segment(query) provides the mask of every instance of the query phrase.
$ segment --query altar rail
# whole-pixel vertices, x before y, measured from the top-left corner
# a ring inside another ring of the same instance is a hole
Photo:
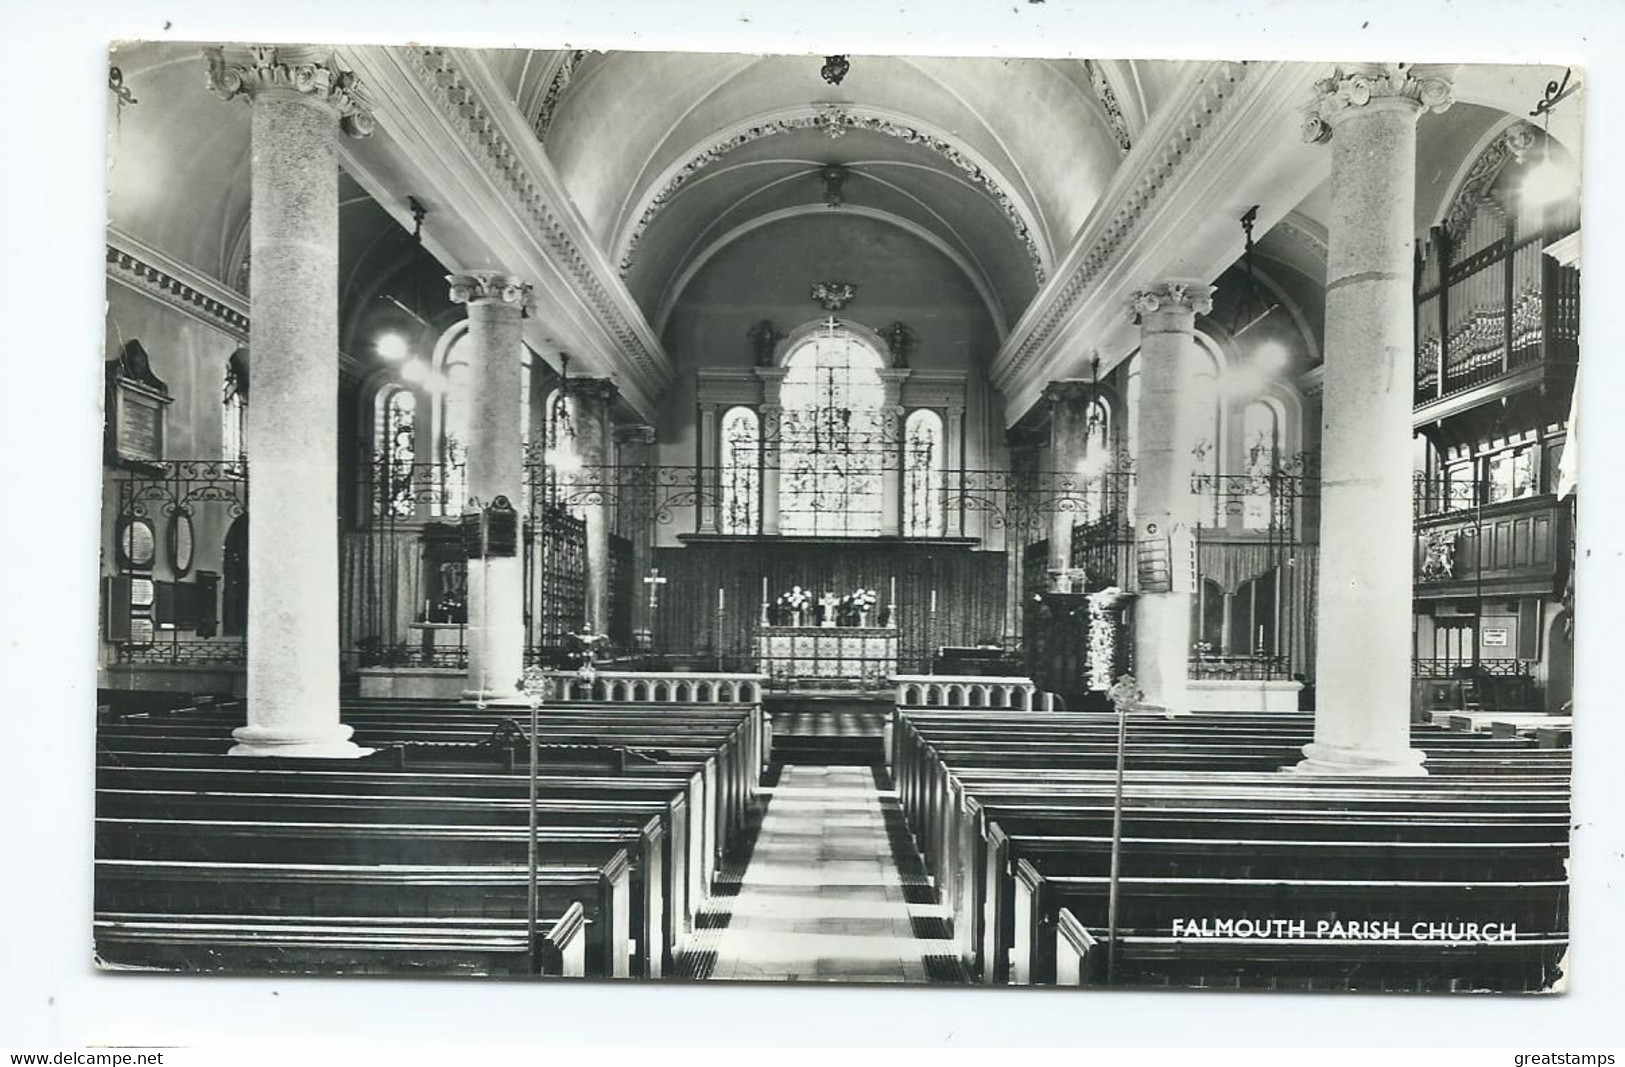
[[[940,708],[976,708],[1032,711],[1038,703],[1048,704],[1049,694],[1040,694],[1032,680],[1018,677],[898,675],[891,678],[896,687],[896,703],[899,708],[933,707]]]
[[[765,675],[738,673],[645,672],[598,671],[590,681],[572,671],[548,671],[557,688],[556,699],[563,701],[589,701],[642,704],[696,703],[707,704],[760,704]]]

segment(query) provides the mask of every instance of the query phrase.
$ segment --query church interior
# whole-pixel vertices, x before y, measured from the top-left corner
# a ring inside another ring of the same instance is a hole
[[[110,54],[104,450],[97,669],[95,947],[103,968],[197,973],[392,974],[1533,993],[1562,986],[1567,957],[1580,246],[1580,73],[1565,68],[160,43],[119,44]]]

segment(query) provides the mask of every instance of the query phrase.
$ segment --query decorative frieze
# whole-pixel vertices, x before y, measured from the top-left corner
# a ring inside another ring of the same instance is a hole
[[[894,138],[936,152],[982,188],[1003,211],[1018,239],[1025,245],[1038,285],[1044,284],[1046,277],[1044,258],[1028,224],[1013,199],[996,178],[946,138],[908,124],[896,116],[858,113],[837,104],[820,104],[810,112],[759,122],[703,149],[676,170],[648,202],[622,244],[617,266],[623,279],[629,274],[639,245],[650,224],[694,176],[734,150],[767,137],[808,129],[820,130],[834,139],[850,131],[868,132]]]
[[[518,306],[523,314],[527,311],[532,296],[532,286],[511,275],[494,271],[472,271],[467,273],[447,275],[449,298],[453,303],[464,304],[493,301]]]
[[[375,123],[365,91],[354,72],[342,68],[331,54],[312,49],[264,45],[241,48],[212,47],[206,50],[208,88],[226,100],[242,96],[249,98],[263,92],[273,91],[303,94],[326,104],[338,113],[343,131],[354,137],[366,137],[372,133]]]
[[[1315,82],[1315,99],[1306,113],[1303,129],[1304,139],[1311,143],[1324,143],[1331,140],[1333,125],[1351,112],[1365,108],[1374,101],[1391,100],[1408,100],[1420,111],[1443,111],[1452,104],[1451,85],[1441,69],[1405,63],[1392,63],[1337,67],[1331,76]]]

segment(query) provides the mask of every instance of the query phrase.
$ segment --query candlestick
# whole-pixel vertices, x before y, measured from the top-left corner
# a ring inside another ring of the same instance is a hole
[[[718,587],[718,597],[717,606],[719,613],[724,610],[725,602],[725,595],[723,587]]]
[[[933,615],[937,610],[937,591],[933,588],[930,592],[930,605],[929,610]]]

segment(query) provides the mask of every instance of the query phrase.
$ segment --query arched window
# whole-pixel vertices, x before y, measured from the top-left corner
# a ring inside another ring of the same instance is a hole
[[[246,460],[246,419],[248,388],[247,349],[238,348],[228,359],[224,378],[221,417],[221,458],[230,473],[242,474]]]
[[[377,419],[374,432],[376,479],[379,514],[400,518],[410,518],[414,514],[416,499],[414,480],[416,457],[416,428],[417,396],[405,387],[391,385],[380,391],[377,406]]]
[[[243,637],[246,633],[249,589],[248,556],[249,520],[248,515],[239,515],[229,528],[224,540],[222,559],[222,595],[220,621],[221,635]]]
[[[1223,508],[1219,489],[1223,441],[1219,359],[1204,345],[1198,345],[1203,357],[1199,362],[1201,366],[1191,377],[1183,402],[1191,406],[1191,416],[1197,429],[1197,438],[1192,451],[1192,476],[1205,486],[1200,511],[1200,524],[1209,527],[1223,524]]]
[[[1276,480],[1280,464],[1281,431],[1279,415],[1273,404],[1263,400],[1254,400],[1243,411],[1243,457],[1246,475],[1246,493],[1242,507],[1243,526],[1248,529],[1268,529],[1274,521]]]
[[[761,501],[760,470],[760,426],[756,411],[742,406],[729,409],[722,418],[720,431],[721,453],[720,516],[721,534],[750,535],[758,532]]]
[[[807,536],[873,536],[881,533],[883,525],[882,469],[887,450],[884,413],[885,391],[879,372],[884,363],[879,352],[856,337],[833,326],[800,342],[788,357],[781,392],[781,473],[779,517],[781,534]]]
[[[911,537],[937,537],[942,536],[944,524],[944,460],[945,442],[942,417],[936,412],[926,408],[909,414],[905,427],[904,535]]]
[[[466,323],[452,328],[462,330],[443,351],[438,381],[440,392],[435,462],[439,465],[439,489],[435,503],[439,514],[453,516],[461,514],[466,498],[466,445],[470,433],[469,378]]]

